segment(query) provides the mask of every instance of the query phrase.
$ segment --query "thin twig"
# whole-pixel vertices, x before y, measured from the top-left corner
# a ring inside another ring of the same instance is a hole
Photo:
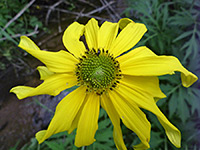
[[[78,16],[77,14],[75,21],[76,21],[81,17],[83,12],[84,12],[85,8],[83,8],[80,12]]]
[[[29,2],[18,14],[7,23],[3,29],[4,32],[6,28],[17,19],[31,6],[35,1],[36,0],[33,0]]]
[[[58,23],[58,32],[61,32],[62,31],[60,19],[60,13],[61,12],[57,11]]]
[[[103,6],[96,9],[85,14],[85,15],[89,15],[93,14],[97,12],[99,12],[106,8],[107,7],[111,6],[110,5],[114,3],[114,1],[110,1],[110,2]]]
[[[77,12],[70,11],[65,9],[55,8],[54,9],[54,10],[59,11],[64,13],[76,15],[80,17],[85,17],[92,18],[93,17],[99,20],[101,20],[105,21],[107,19],[104,18],[92,15],[93,14],[97,12],[100,12],[101,11],[110,5],[114,3],[114,1],[109,2],[108,4],[96,9],[91,11],[87,13]],[[42,5],[39,7],[41,7],[49,9],[49,6]]]
[[[121,18],[120,15],[112,8],[111,5],[108,5],[108,8],[106,8],[107,11],[113,19],[115,21],[119,20]],[[103,5],[109,4],[108,3],[107,0],[100,0]],[[112,13],[110,12],[111,9]],[[114,16],[112,15],[113,12]],[[114,17],[114,16],[116,16]],[[108,8],[109,8],[109,9]],[[110,10],[109,9],[110,9]]]
[[[111,12],[109,8],[106,8],[106,10],[114,22],[115,20],[116,22],[116,18],[115,17]],[[103,5],[107,4],[102,0],[99,1],[103,4],[101,5]]]
[[[64,12],[64,13],[76,15],[80,17],[85,17],[92,18],[96,18],[96,19],[105,21],[106,19],[98,16],[92,15],[88,15],[84,13],[78,12],[74,12],[63,9],[55,8],[56,11]]]
[[[47,26],[48,24],[48,22],[51,11],[55,9],[55,7],[56,7],[62,3],[64,1],[62,0],[61,0],[57,2],[51,6],[49,6],[49,9],[46,16],[45,23]]]
[[[36,25],[34,31],[30,33],[26,34],[22,34],[24,35],[27,36],[32,36],[39,33],[38,29],[38,25]],[[16,34],[14,35],[9,36],[12,38],[17,38],[23,35],[21,34]],[[0,41],[1,41],[8,40],[6,39],[8,38],[4,37],[0,39]]]
[[[82,0],[78,0],[78,1],[89,5],[95,8],[96,8],[98,7],[94,4],[89,2],[90,1]]]

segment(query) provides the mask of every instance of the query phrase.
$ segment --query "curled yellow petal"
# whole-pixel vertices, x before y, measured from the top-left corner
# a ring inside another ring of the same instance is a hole
[[[43,66],[38,66],[37,69],[39,72],[40,76],[40,80],[44,80],[48,78],[49,77],[55,73],[53,72],[51,72],[47,67]]]
[[[40,145],[41,143],[41,141],[45,134],[46,134],[46,130],[42,130],[38,132],[37,132],[35,136],[37,140],[37,142],[38,140]]]
[[[80,24],[76,22],[75,22],[71,24],[65,31],[62,39],[63,41],[64,46],[66,47],[68,51],[69,51],[77,57],[77,58],[84,54],[84,53],[86,49],[84,44],[81,40],[80,42],[80,38],[83,34],[85,30],[85,26]]]
[[[128,18],[123,18],[121,19],[120,19],[118,23],[121,30],[125,28],[129,23],[133,23],[135,22]]]
[[[123,58],[119,58],[120,64],[121,65],[120,67],[122,71],[122,73],[126,75],[139,76],[159,76],[163,75],[170,74],[170,75],[175,73],[175,71],[181,72],[181,77],[183,86],[188,87],[192,85],[192,84],[198,80],[197,76],[185,69],[176,57],[172,56],[158,56],[150,52],[151,51],[147,48],[143,49],[139,54],[137,50],[133,50],[127,54],[129,54],[130,55],[124,54],[126,55],[120,56]],[[134,57],[129,57],[131,56],[136,56]]]

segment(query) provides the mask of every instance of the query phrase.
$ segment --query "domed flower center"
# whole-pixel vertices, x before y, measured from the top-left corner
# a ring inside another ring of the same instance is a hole
[[[80,58],[80,62],[77,65],[76,71],[77,79],[81,86],[82,85],[86,85],[87,87],[87,91],[94,91],[99,95],[108,90],[111,90],[120,82],[118,81],[121,77],[120,70],[118,61],[108,53],[108,51],[101,50],[97,50],[97,51],[93,49],[85,52],[85,55]]]

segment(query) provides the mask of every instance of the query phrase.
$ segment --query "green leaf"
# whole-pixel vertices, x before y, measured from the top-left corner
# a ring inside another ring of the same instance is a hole
[[[47,141],[43,142],[51,149],[49,150],[65,150],[65,148],[62,143],[52,142],[54,141]]]
[[[177,96],[178,98],[178,93],[176,92],[174,92],[171,97],[168,104],[169,110],[169,115],[171,119],[172,117],[175,113],[177,109],[178,103]]]
[[[17,43],[6,31],[2,30],[1,26],[0,28],[0,33],[2,33],[7,39],[11,41],[16,45],[18,45],[18,41]]]
[[[183,88],[179,88],[178,99],[179,103],[178,107],[178,111],[180,115],[181,120],[184,124],[189,117],[190,117],[189,110],[189,109],[185,100],[186,97],[188,96],[187,93],[186,94],[183,90]]]
[[[151,131],[150,145],[151,149],[155,149],[158,148],[161,143],[164,143],[164,139],[162,138],[161,137],[161,132],[157,132]]]
[[[187,31],[182,34],[173,40],[173,44],[174,43],[182,39],[192,35],[193,33],[192,29],[191,31]]]

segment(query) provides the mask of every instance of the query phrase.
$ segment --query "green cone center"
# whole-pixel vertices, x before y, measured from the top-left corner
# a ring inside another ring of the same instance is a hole
[[[119,71],[120,73],[119,67],[119,63],[111,56],[106,52],[98,50],[97,52],[94,50],[90,51],[87,51],[85,55],[81,58],[80,59],[80,63],[77,64],[76,74],[78,80],[81,85],[86,85],[88,91],[94,91],[98,94],[101,94],[108,89],[111,89],[116,86],[117,82],[116,81],[116,77],[119,76]]]
[[[101,88],[105,88],[106,87],[111,83],[114,78],[115,70],[114,65],[112,61],[109,57],[101,55],[102,56],[95,56],[85,59],[82,64],[81,75],[84,81],[90,84],[93,88],[97,88],[97,89]]]

